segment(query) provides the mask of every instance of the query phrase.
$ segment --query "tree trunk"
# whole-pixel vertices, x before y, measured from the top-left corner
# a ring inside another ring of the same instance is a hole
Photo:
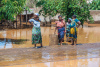
[[[26,27],[27,25],[27,9],[26,11]]]
[[[49,16],[49,19],[51,25],[51,16]]]
[[[83,25],[82,23],[82,27],[83,29]]]
[[[2,24],[2,19],[0,22],[1,26]]]
[[[16,30],[17,28],[17,15],[16,17]]]
[[[14,27],[14,20],[13,22],[13,29]]]
[[[46,17],[44,17],[45,22],[47,25]]]
[[[20,29],[21,27],[21,13],[20,15]]]

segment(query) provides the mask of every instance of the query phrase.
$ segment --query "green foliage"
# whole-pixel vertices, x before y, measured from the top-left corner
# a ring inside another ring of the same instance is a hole
[[[60,0],[41,0],[39,1],[38,1],[36,5],[37,7],[41,7],[42,5],[42,9],[40,11],[40,15],[41,13],[44,17],[48,16],[52,16],[52,17],[56,15],[58,13],[60,13],[58,12],[62,9],[60,8],[62,4],[62,1]]]
[[[76,15],[78,19],[82,22],[83,25],[84,21],[87,21],[88,18],[91,22],[94,22],[93,19],[90,19],[91,15],[90,14],[89,7],[86,1],[87,0],[66,0],[68,1],[64,0],[62,1],[64,2],[63,5],[62,10],[64,11],[60,12],[65,16],[66,22],[69,17],[70,17],[71,19],[72,15]]]
[[[46,17],[47,16],[51,15],[52,17],[59,13],[64,16],[66,21],[67,21],[67,19],[72,17],[72,15],[77,15],[77,17],[82,23],[83,25],[83,22],[87,20],[88,19],[92,22],[93,22],[93,18],[91,17],[89,9],[89,5],[88,5],[86,0],[39,0],[36,5],[36,6],[41,7],[42,5],[42,9],[40,11],[41,14]]]
[[[100,10],[100,0],[93,0],[93,1],[89,3],[90,9],[91,10]]]
[[[22,12],[25,5],[25,0],[1,0],[0,3],[0,7],[1,5],[0,10],[0,20],[4,19],[7,20],[14,20],[14,16],[16,16],[16,15],[21,13]]]

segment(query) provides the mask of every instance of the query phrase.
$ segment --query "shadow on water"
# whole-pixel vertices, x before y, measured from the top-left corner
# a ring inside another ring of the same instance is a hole
[[[26,39],[12,39],[4,38],[0,38],[0,49],[5,48],[12,48],[14,46],[12,44],[20,45],[25,43],[25,42],[30,40]]]
[[[0,38],[0,42],[11,42],[15,44],[20,44],[25,42],[26,41],[30,41],[27,39],[12,39],[4,38]]]

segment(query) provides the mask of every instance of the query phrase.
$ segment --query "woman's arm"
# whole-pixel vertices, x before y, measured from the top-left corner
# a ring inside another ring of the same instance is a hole
[[[76,23],[78,24],[77,29],[81,24],[81,22],[79,21]]]
[[[33,19],[30,19],[29,22],[32,26],[34,24],[31,22],[34,22]]]
[[[66,32],[66,27],[67,23],[65,23],[65,34]]]

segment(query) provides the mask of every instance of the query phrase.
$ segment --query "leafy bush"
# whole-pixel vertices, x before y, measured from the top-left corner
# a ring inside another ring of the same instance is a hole
[[[90,23],[94,22],[92,16],[90,14],[89,7],[89,3],[88,5],[87,0],[38,0],[36,5],[37,7],[41,7],[42,5],[42,9],[40,10],[40,14],[41,14],[45,17],[49,16],[53,16],[52,17],[58,14],[59,13],[64,16],[66,21],[68,21],[66,20],[70,17],[71,19],[72,15],[77,15],[77,17],[82,23],[83,25],[83,22],[88,20],[88,19],[92,22]]]
[[[16,16],[16,15],[21,13],[24,9],[25,4],[26,0],[1,0],[0,3],[0,20],[4,19],[7,20],[14,20],[14,16]]]
[[[100,10],[100,0],[93,0],[93,1],[89,3],[90,10]]]

